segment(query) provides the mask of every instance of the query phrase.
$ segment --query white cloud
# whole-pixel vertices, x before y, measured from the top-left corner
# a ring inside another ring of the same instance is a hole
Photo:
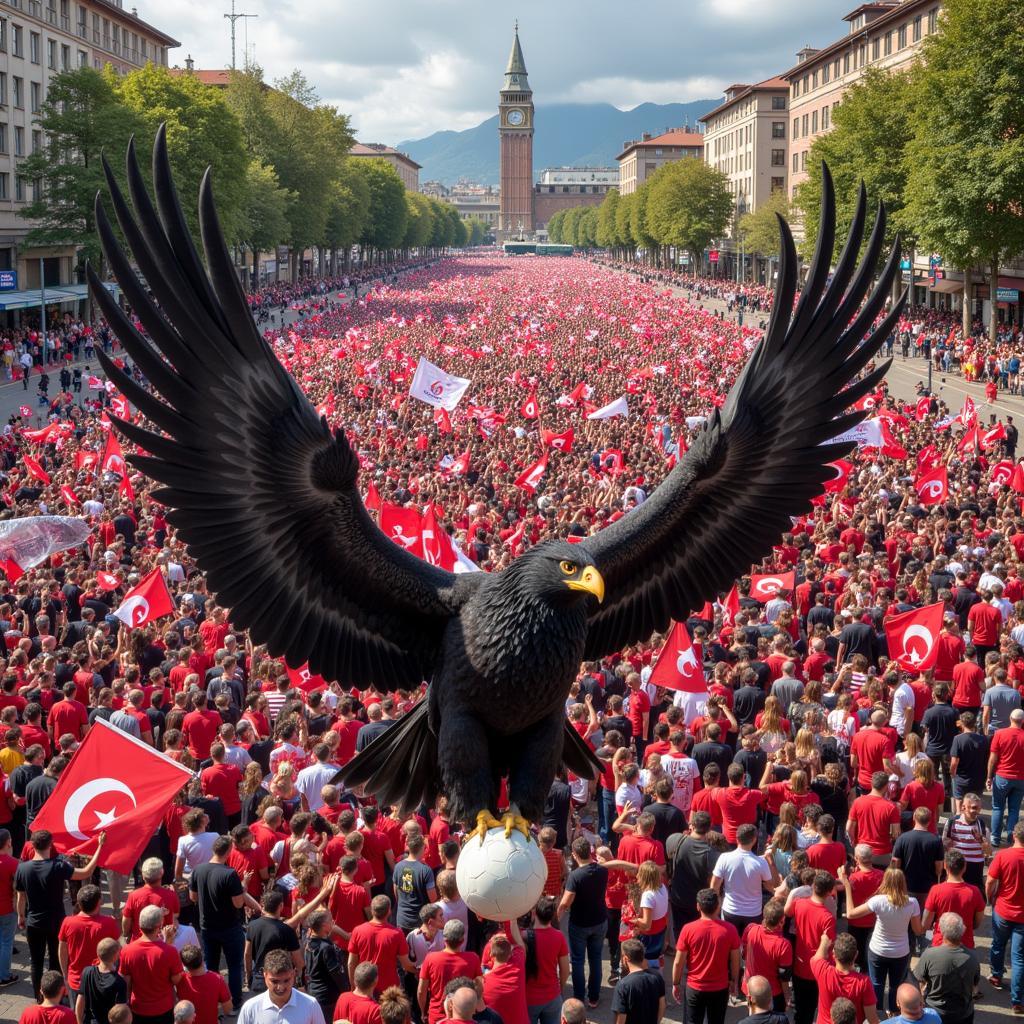
[[[557,99],[567,102],[608,102],[622,109],[630,109],[644,102],[663,103],[678,103],[714,97],[720,94],[726,84],[722,79],[706,76],[677,80],[650,81],[622,76],[589,79],[575,84]]]

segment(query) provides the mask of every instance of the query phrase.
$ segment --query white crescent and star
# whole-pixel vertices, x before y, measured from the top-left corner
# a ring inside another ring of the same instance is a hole
[[[81,816],[86,807],[91,801],[105,793],[119,793],[125,795],[137,806],[134,794],[126,784],[116,779],[108,777],[101,777],[89,781],[77,789],[67,801],[64,811],[64,826],[68,833],[75,838],[85,840],[89,837],[81,831]],[[117,817],[116,812],[112,809],[105,812],[96,811],[97,823],[90,831],[97,832],[110,825]]]
[[[902,641],[905,654],[912,663],[916,665],[925,660],[931,651],[934,643],[934,639],[931,632],[924,626],[915,624],[908,627],[903,634]],[[915,636],[924,640],[927,646],[923,655],[916,649],[912,651],[908,650],[908,641]]]

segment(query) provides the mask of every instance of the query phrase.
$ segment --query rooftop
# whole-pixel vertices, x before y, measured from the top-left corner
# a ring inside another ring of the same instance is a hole
[[[711,118],[721,113],[743,99],[757,91],[779,91],[788,92],[789,84],[784,78],[777,76],[752,85],[735,85],[726,90],[726,98],[724,102],[698,119],[700,122],[706,123]]]
[[[356,142],[349,152],[352,156],[375,157],[393,156],[400,158],[418,169],[422,166],[406,154],[401,152],[394,148],[381,143],[371,143],[367,144]]]
[[[684,128],[666,130],[663,134],[653,136],[646,131],[640,138],[624,142],[622,152],[616,157],[617,161],[623,159],[633,148],[650,147],[680,147],[703,148],[705,140],[703,134],[699,132],[692,132]]]

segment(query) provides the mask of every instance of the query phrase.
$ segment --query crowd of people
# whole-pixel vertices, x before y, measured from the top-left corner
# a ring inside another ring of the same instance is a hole
[[[688,1024],[721,1024],[733,1002],[753,1024],[874,1024],[886,1013],[903,1020],[970,1024],[981,991],[976,929],[991,927],[987,997],[1007,988],[1013,1013],[1024,1011],[1024,619],[1024,520],[1012,482],[1017,432],[1010,420],[985,448],[946,406],[872,395],[873,415],[887,422],[887,449],[860,448],[837,468],[838,477],[753,572],[795,577],[767,598],[744,576],[733,597],[715,593],[686,623],[707,678],[707,697],[697,705],[649,681],[663,636],[582,666],[565,713],[606,766],[600,779],[556,778],[537,837],[548,867],[544,896],[520,922],[482,922],[466,907],[454,876],[464,823],[449,820],[444,800],[408,815],[333,783],[337,770],[422,698],[382,680],[360,691],[340,680],[308,692],[218,605],[141,474],[102,468],[115,396],[102,388],[47,406],[46,415],[69,428],[42,432],[14,414],[1,435],[3,518],[57,511],[89,517],[90,542],[0,583],[0,622],[7,653],[0,691],[0,987],[28,981],[37,1002],[22,1014],[23,1024],[214,1024],[221,1013],[261,1022],[580,1024],[601,1001],[619,1024],[653,1024],[678,1002]],[[493,572],[547,538],[584,538],[641,504],[680,458],[755,346],[771,295],[758,295],[743,326],[703,308],[699,289],[689,299],[591,262],[475,256],[399,268],[355,294],[350,280],[269,289],[252,302],[280,359],[333,427],[346,430],[359,456],[368,505],[431,508],[468,564]],[[89,858],[64,855],[34,822],[85,735],[100,717],[195,771],[129,876],[102,867],[102,848]],[[884,627],[893,616],[941,601],[944,613],[933,667],[907,673],[890,656]],[[111,614],[126,591],[158,568],[177,608],[157,625],[128,630]],[[465,399],[449,414],[408,399],[419,356],[472,381]],[[942,502],[923,505],[913,484],[923,466],[945,465],[949,488]],[[592,422],[587,413],[624,396],[628,414]],[[545,453],[546,472],[530,489],[516,482]],[[930,319],[912,310],[898,335]],[[101,324],[94,331],[119,359],[116,343]]]

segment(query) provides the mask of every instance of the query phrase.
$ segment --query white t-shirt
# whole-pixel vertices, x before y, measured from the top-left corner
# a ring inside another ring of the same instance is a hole
[[[194,835],[189,834],[179,837],[176,855],[184,859],[185,874],[189,874],[198,866],[211,860],[213,843],[218,837],[217,833],[205,832]]]
[[[324,803],[321,793],[323,786],[328,785],[341,768],[338,764],[318,762],[299,771],[295,781],[295,788],[305,797],[311,812],[318,811]]]
[[[722,879],[724,896],[722,906],[723,912],[741,917],[756,917],[762,913],[762,881],[768,882],[772,880],[771,870],[763,858],[749,850],[739,849],[720,855],[713,871],[713,877]]]
[[[892,712],[890,718],[889,725],[896,729],[901,736],[905,735],[908,715],[912,721],[915,707],[915,697],[914,692],[909,683],[903,682],[894,690]]]
[[[652,912],[651,917],[653,923],[667,917],[669,908],[669,895],[666,886],[661,885],[657,891],[646,890],[641,893],[640,902],[640,909],[649,908]]]
[[[699,767],[694,759],[684,755],[679,755],[672,752],[662,755],[661,762],[662,768],[673,779],[674,789],[671,799],[672,804],[684,814],[688,814],[692,801],[695,780],[700,777]]]
[[[886,896],[877,894],[867,901],[867,905],[876,916],[876,921],[868,945],[869,951],[885,957],[900,957],[909,955],[910,950],[908,930],[912,916],[920,915],[920,907],[916,898],[910,897],[903,907],[896,908]]]

